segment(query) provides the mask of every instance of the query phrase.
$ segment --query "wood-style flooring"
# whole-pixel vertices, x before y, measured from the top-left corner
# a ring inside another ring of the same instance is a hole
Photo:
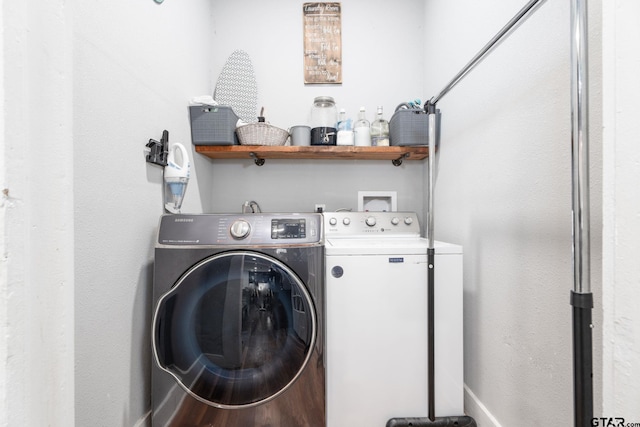
[[[243,409],[220,409],[209,406],[187,395],[179,407],[170,425],[172,427],[324,427],[325,423],[324,372],[323,362],[318,352],[314,352],[308,365],[297,381],[278,397],[266,403],[254,407]]]

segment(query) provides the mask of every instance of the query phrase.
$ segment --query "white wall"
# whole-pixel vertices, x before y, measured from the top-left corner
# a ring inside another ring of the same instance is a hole
[[[255,70],[258,88],[258,106],[265,106],[267,118],[272,124],[283,128],[307,123],[314,97],[321,95],[333,96],[338,108],[344,108],[354,120],[361,105],[366,107],[369,120],[373,120],[376,106],[382,105],[388,120],[399,103],[423,96],[423,0],[397,2],[350,0],[342,1],[343,85],[303,85],[302,1],[275,1],[243,0],[231,2],[215,1],[213,7],[213,53],[211,86],[201,88],[204,93],[211,92],[228,56],[236,49],[242,49],[250,55]],[[328,209],[357,208],[357,190],[396,190],[398,195],[398,209],[422,212],[423,206],[423,162],[407,161],[400,167],[394,167],[390,161],[267,160],[264,166],[256,167],[251,160],[215,161],[195,166],[212,170],[213,178],[211,184],[213,204],[208,209],[213,212],[238,212],[244,200],[257,200],[264,211],[311,211],[316,203],[325,203]]]
[[[570,291],[573,287],[571,241],[571,179],[569,2],[544,2],[541,7],[437,105],[442,111],[442,146],[436,197],[436,238],[461,244],[465,247],[464,277],[465,377],[467,388],[467,409],[483,426],[498,425],[509,426],[572,425],[573,407]],[[524,2],[469,1],[426,2],[426,92],[435,94],[524,6]],[[597,37],[590,47],[592,63],[592,119],[591,125],[593,286],[598,307],[594,312],[597,327],[594,331],[596,402],[599,398],[601,329],[598,319],[600,310],[601,190],[600,47]],[[599,8],[594,5],[595,15],[590,21],[592,33],[599,35]]]
[[[604,210],[603,323],[604,332],[603,349],[603,415],[625,417],[627,422],[637,422],[640,418],[640,333],[640,312],[637,305],[640,300],[640,266],[637,259],[640,248],[640,198],[638,194],[638,183],[640,179],[640,157],[638,149],[639,119],[640,109],[637,100],[640,95],[640,85],[637,78],[640,73],[640,28],[638,21],[640,6],[635,0],[603,2],[604,112],[604,183],[603,206]]]
[[[166,1],[160,6],[151,0],[140,1],[117,0],[106,2],[75,2],[73,43],[74,73],[74,149],[73,153],[75,210],[75,268],[76,382],[75,421],[77,426],[131,426],[150,409],[150,334],[153,245],[158,219],[162,212],[162,168],[145,162],[143,148],[150,138],[159,140],[164,129],[169,130],[170,141],[191,145],[187,109],[188,99],[209,83],[211,46],[211,4],[210,0]],[[200,169],[194,173],[188,189],[185,207],[191,212],[201,212],[209,196],[200,197],[199,182],[209,182],[208,170]]]
[[[2,275],[0,279],[1,328],[0,409],[0,424],[11,426],[72,425],[74,402],[74,351],[73,210],[74,196],[70,189],[73,182],[72,108],[71,101],[73,70],[71,59],[71,14],[65,9],[63,1],[28,0],[23,2],[2,2],[3,79],[2,180],[4,195],[0,204],[2,211]]]

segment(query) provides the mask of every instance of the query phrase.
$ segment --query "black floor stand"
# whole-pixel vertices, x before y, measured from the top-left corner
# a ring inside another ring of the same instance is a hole
[[[428,418],[410,417],[392,418],[387,422],[386,427],[478,427],[474,419],[466,415],[445,417],[435,417],[435,304],[434,300],[435,292],[435,248],[429,248],[427,253],[428,257],[428,366],[428,409],[429,413]]]
[[[590,426],[593,418],[593,383],[592,360],[592,317],[593,297],[591,293],[577,293],[572,291],[571,296],[571,304],[573,307],[573,340],[574,362],[574,427]]]

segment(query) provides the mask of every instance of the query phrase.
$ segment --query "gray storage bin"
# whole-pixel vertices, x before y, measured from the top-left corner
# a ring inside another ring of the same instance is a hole
[[[416,109],[399,109],[393,115],[390,121],[390,145],[395,146],[405,146],[428,145],[428,116],[424,110]],[[438,110],[435,120],[440,121],[440,114]],[[439,135],[436,135],[436,144],[438,143]]]
[[[225,106],[189,106],[192,143],[195,145],[230,145],[239,144],[235,132],[238,117],[233,111],[231,107]]]

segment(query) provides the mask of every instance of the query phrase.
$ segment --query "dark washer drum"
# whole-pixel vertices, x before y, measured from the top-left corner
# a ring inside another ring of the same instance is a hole
[[[233,251],[212,256],[197,264],[183,275],[176,285],[159,300],[154,319],[154,352],[159,366],[174,377],[183,389],[199,401],[215,407],[232,409],[239,407],[257,405],[273,399],[286,390],[299,376],[309,361],[316,337],[316,317],[312,299],[301,280],[282,262],[256,252]]]

